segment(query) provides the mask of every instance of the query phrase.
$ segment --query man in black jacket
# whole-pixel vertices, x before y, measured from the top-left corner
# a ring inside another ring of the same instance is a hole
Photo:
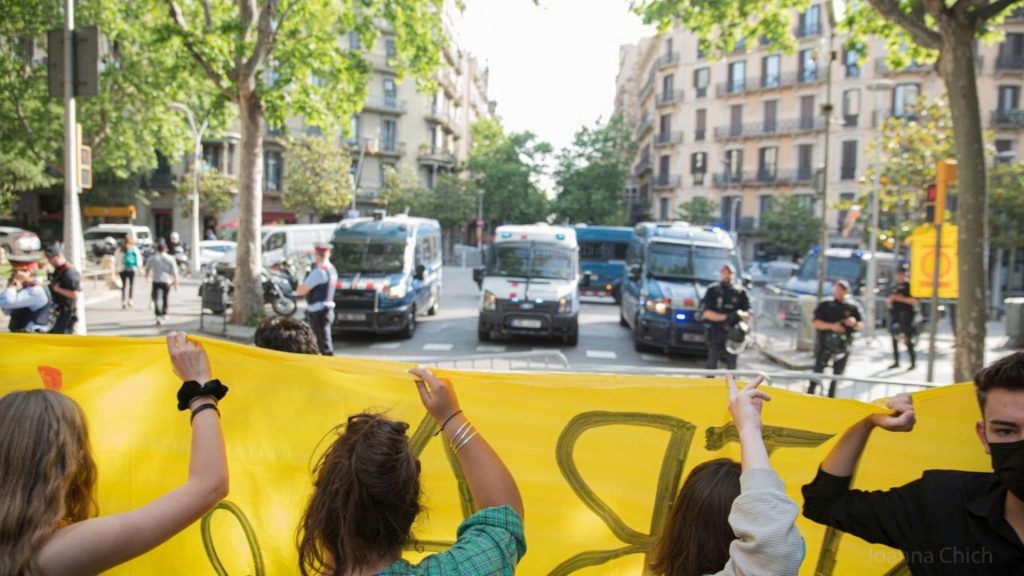
[[[859,306],[847,298],[850,288],[846,280],[837,280],[833,286],[833,298],[822,300],[815,309],[813,324],[816,331],[814,373],[822,374],[830,359],[832,360],[833,374],[840,375],[844,373],[849,354],[849,348],[854,332],[862,327],[862,316]],[[832,379],[827,396],[835,397],[837,381]],[[815,394],[819,381],[811,379],[808,394]]]
[[[735,369],[737,364],[737,356],[727,351],[726,346],[729,330],[739,322],[749,318],[750,302],[746,291],[742,285],[735,285],[736,270],[731,264],[724,264],[720,270],[720,282],[710,285],[701,302],[702,321],[706,324],[708,355],[705,368],[711,370],[717,370],[720,360],[724,362],[727,369]]]

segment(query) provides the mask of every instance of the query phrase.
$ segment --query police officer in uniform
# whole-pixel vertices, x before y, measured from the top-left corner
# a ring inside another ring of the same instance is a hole
[[[701,302],[702,321],[706,324],[708,354],[705,369],[717,370],[720,360],[724,362],[727,369],[736,369],[737,356],[726,350],[726,346],[729,330],[740,322],[749,318],[750,302],[746,291],[743,286],[735,286],[736,270],[731,264],[724,264],[720,270],[720,282],[711,285],[707,290]]]
[[[76,303],[82,295],[80,272],[65,258],[60,243],[53,243],[46,248],[45,254],[54,271],[49,277],[50,283],[50,290],[53,301],[53,314],[57,316],[51,333],[60,334],[72,334],[77,318]]]
[[[337,272],[334,266],[329,261],[331,250],[331,244],[318,244],[315,248],[315,256],[316,260],[310,273],[296,291],[297,296],[306,297],[307,305],[306,312],[307,320],[315,334],[319,351],[323,355],[333,355],[332,330],[334,304],[334,296],[337,280]]]
[[[9,316],[9,331],[14,332],[47,332],[51,309],[51,300],[49,292],[38,279],[38,262],[35,258],[24,256],[12,256],[8,258],[12,268],[12,274],[0,296],[0,309]]]
[[[890,289],[890,293],[887,299],[887,303],[890,307],[890,332],[892,336],[894,362],[888,369],[900,368],[899,341],[902,336],[905,340],[910,360],[910,370],[915,369],[916,359],[913,340],[915,309],[919,304],[919,300],[910,296],[910,285],[906,268],[901,266],[897,274],[897,283]]]
[[[837,280],[833,287],[833,298],[823,300],[815,307],[813,324],[816,331],[814,373],[823,373],[828,361],[832,358],[833,374],[840,375],[844,372],[849,352],[849,348],[854,332],[862,328],[862,316],[859,305],[847,299],[850,288],[846,280]],[[832,379],[827,396],[835,397],[837,381]],[[817,386],[821,383],[816,380],[811,380],[808,391],[809,394],[815,394]]]

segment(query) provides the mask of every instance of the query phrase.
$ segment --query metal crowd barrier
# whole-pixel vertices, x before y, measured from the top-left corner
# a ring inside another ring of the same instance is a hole
[[[473,355],[434,360],[425,363],[426,365],[439,368],[496,371],[570,371],[570,363],[564,354],[556,350],[549,351],[534,351]]]

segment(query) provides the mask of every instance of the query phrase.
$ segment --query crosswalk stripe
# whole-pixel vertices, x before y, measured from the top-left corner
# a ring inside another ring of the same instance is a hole
[[[372,350],[373,349],[394,350],[399,348],[402,344],[398,342],[382,342],[380,343],[376,343],[369,346]]]
[[[502,353],[507,350],[507,346],[493,345],[478,345],[475,350],[478,352]]]
[[[594,350],[586,350],[586,355],[588,358],[599,359],[610,359],[612,360],[617,359],[617,355],[614,351]]]
[[[453,350],[454,344],[448,343],[431,343],[423,346],[423,351],[448,351]]]
[[[640,358],[645,361],[650,362],[658,362],[667,363],[672,361],[668,356],[660,355],[644,354],[640,354]]]

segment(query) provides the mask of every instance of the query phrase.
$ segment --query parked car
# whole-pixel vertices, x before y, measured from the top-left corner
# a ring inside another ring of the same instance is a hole
[[[131,237],[137,248],[142,252],[145,257],[153,246],[153,236],[150,228],[146,226],[127,224],[100,224],[100,225],[87,228],[84,232],[84,245],[86,256],[98,261],[100,255],[107,253],[114,253],[104,247],[108,238],[113,238],[115,245],[119,245],[126,237]]]
[[[778,260],[780,261],[759,261],[751,263],[747,268],[744,275],[749,277],[755,285],[779,284],[784,283],[799,270],[800,266],[792,261]]]
[[[237,246],[236,242],[221,240],[204,240],[199,243],[199,255],[201,268],[207,266],[213,261],[221,257],[230,252],[234,252]]]
[[[0,226],[0,246],[7,255],[20,255],[41,250],[41,243],[38,235],[34,232],[15,227]]]
[[[290,259],[305,263],[313,261],[313,252],[316,244],[330,242],[339,223],[328,223],[324,224],[298,224],[262,226],[262,249],[264,265],[272,265]]]

